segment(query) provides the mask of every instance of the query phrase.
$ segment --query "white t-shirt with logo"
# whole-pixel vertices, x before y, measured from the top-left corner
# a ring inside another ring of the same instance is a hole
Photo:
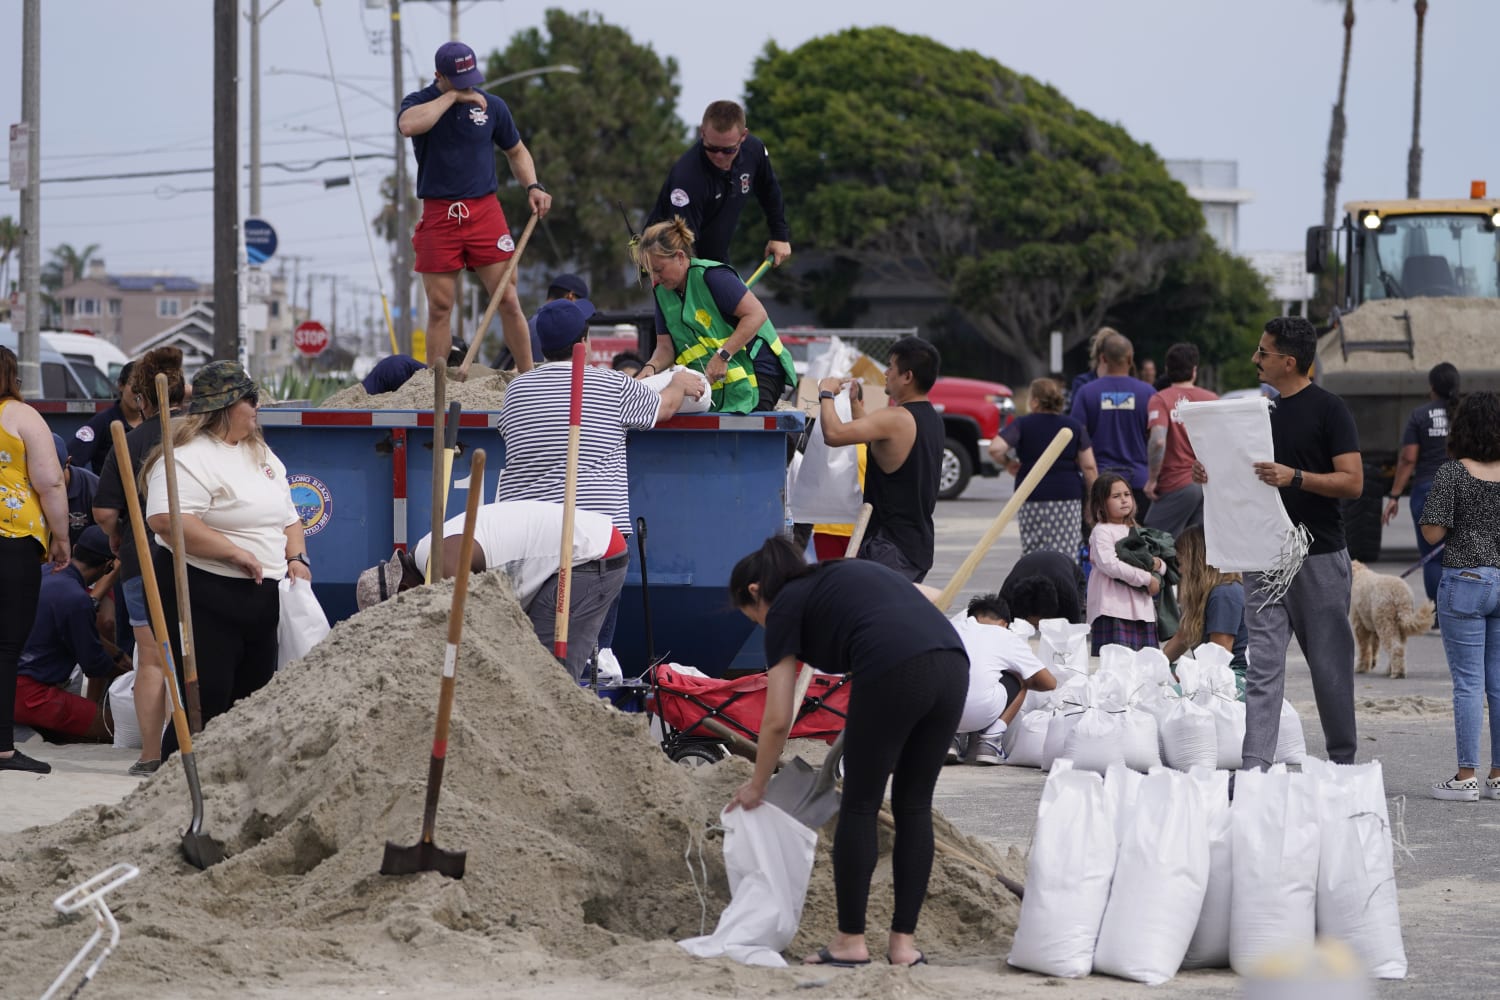
[[[963,643],[970,662],[968,695],[957,732],[961,733],[983,731],[998,719],[1006,704],[1005,690],[1001,684],[1001,675],[1008,671],[1026,681],[1044,667],[1026,641],[1002,626],[982,623],[962,612],[950,618]]]
[[[558,572],[564,509],[562,505],[538,501],[508,501],[481,505],[476,518],[475,543],[483,551],[486,571],[500,570],[509,575],[519,603],[525,608],[550,577]],[[612,540],[613,524],[608,516],[584,510],[575,510],[572,557],[572,565],[577,566],[603,557]],[[418,542],[412,554],[416,565],[425,571],[431,543],[430,532]],[[462,535],[465,517],[461,514],[445,522],[444,538]]]
[[[174,451],[180,512],[194,516],[258,558],[265,579],[279,580],[287,574],[285,529],[300,520],[291,498],[284,465],[269,448],[244,442],[231,446],[210,434],[203,434]],[[152,464],[146,503],[146,517],[169,513],[165,463],[159,460]],[[190,551],[185,555],[188,564],[201,570],[233,578],[248,579],[243,569],[229,562],[197,556]],[[171,550],[171,537],[156,534],[158,544]]]

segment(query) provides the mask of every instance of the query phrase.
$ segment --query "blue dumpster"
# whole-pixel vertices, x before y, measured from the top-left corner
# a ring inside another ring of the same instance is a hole
[[[655,653],[718,675],[731,668],[763,667],[752,624],[729,606],[727,584],[732,565],[770,535],[784,531],[786,440],[804,427],[802,413],[682,416],[651,430],[630,432],[627,444],[632,515],[647,519],[647,564]],[[431,526],[432,415],[429,411],[301,409],[265,408],[259,415],[267,441],[284,463],[306,530],[317,596],[332,621],[354,613],[354,583],[361,570],[389,558],[395,544],[414,545]],[[641,673],[647,662],[638,548],[634,544],[613,647],[628,675]],[[495,412],[463,413],[453,479],[464,483],[474,447],[487,450],[484,499],[493,500],[504,455]],[[450,517],[464,508],[467,493],[455,488],[446,501]]]

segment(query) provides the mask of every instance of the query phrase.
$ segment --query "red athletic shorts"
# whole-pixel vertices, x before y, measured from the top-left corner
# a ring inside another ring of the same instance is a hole
[[[40,730],[73,737],[81,737],[87,734],[94,723],[98,710],[96,703],[68,692],[59,687],[40,683],[23,674],[18,674],[16,679],[15,722]]]
[[[509,259],[514,251],[514,244],[502,207],[492,193],[464,200],[424,199],[422,216],[411,239],[415,254],[415,270],[420,273],[445,273],[467,268],[471,270]]]

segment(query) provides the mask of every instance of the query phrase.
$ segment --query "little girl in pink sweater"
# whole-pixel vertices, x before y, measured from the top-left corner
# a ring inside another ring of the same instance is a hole
[[[1135,500],[1128,481],[1115,473],[1103,473],[1097,477],[1090,492],[1088,514],[1094,525],[1090,536],[1089,551],[1092,568],[1087,585],[1087,616],[1091,629],[1091,653],[1096,656],[1104,645],[1117,644],[1136,649],[1158,646],[1154,597],[1161,587],[1161,577],[1149,571],[1122,562],[1116,552],[1116,544],[1128,535],[1134,526]],[[1156,574],[1166,572],[1162,559],[1155,559]]]

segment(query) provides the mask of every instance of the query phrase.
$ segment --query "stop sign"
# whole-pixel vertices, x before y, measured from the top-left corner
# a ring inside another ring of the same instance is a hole
[[[294,335],[294,344],[300,352],[310,356],[315,356],[319,354],[327,347],[330,338],[328,332],[324,326],[315,321],[306,321],[295,328]]]

